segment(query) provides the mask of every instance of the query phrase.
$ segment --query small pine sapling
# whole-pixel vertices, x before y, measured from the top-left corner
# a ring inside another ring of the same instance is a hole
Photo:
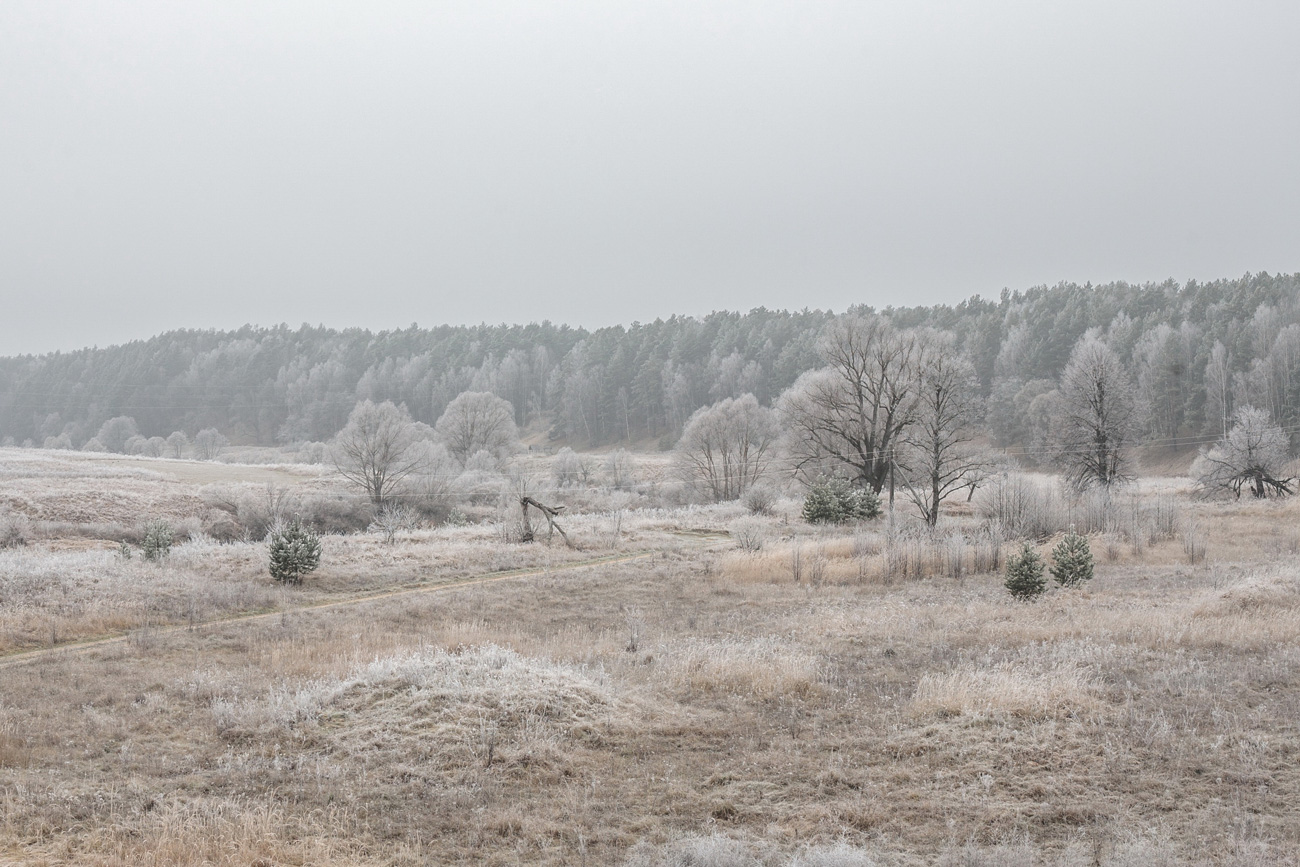
[[[152,562],[159,562],[169,554],[174,536],[172,528],[165,520],[155,519],[146,524],[141,545],[142,554],[145,559]]]
[[[1091,579],[1094,572],[1094,563],[1087,538],[1076,533],[1072,530],[1055,546],[1052,552],[1053,565],[1050,570],[1057,583],[1063,587],[1073,587]]]
[[[295,520],[287,525],[274,529],[269,536],[270,574],[274,580],[287,584],[301,584],[303,576],[315,570],[319,565],[322,547],[319,534]]]
[[[1008,557],[1005,586],[1014,598],[1020,601],[1029,601],[1034,599],[1046,590],[1044,562],[1035,550],[1030,542],[1025,542],[1019,552]]]

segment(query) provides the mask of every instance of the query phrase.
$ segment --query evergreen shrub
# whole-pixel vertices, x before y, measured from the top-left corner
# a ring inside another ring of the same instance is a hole
[[[877,518],[881,513],[879,497],[869,489],[852,487],[845,479],[820,477],[812,484],[806,497],[802,513],[804,520],[810,523],[842,523],[847,521]]]
[[[1094,567],[1093,559],[1087,538],[1076,533],[1072,529],[1052,551],[1053,564],[1050,571],[1059,585],[1063,587],[1077,586],[1093,577]]]
[[[160,518],[149,521],[145,526],[141,547],[143,557],[147,560],[153,562],[159,562],[169,554],[174,538],[174,532],[170,524]]]
[[[1043,561],[1030,542],[1026,541],[1019,552],[1008,556],[1005,586],[1014,598],[1021,601],[1031,601],[1044,592],[1046,588],[1046,582],[1044,576],[1045,567]]]
[[[320,535],[296,520],[286,525],[273,529],[269,537],[270,573],[274,580],[288,584],[301,584],[303,577],[318,568],[322,549]]]

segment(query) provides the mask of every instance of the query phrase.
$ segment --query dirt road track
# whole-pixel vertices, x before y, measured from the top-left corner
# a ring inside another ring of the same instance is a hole
[[[152,637],[216,626],[250,623],[295,614],[364,604],[383,600],[455,590],[467,587],[511,580],[538,577],[649,558],[661,553],[661,548],[590,559],[556,566],[484,574],[466,579],[444,583],[431,583],[326,600],[267,612],[237,615],[194,623],[157,627],[149,630]],[[74,655],[128,641],[136,631],[133,631],[0,656],[0,670],[59,655]],[[708,537],[703,534],[692,534],[702,541]]]

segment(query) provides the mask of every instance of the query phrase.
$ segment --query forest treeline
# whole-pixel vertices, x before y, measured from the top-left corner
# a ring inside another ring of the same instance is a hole
[[[817,336],[834,316],[824,311],[774,311],[760,308],[588,330],[553,324],[418,328],[374,333],[363,329],[246,327],[233,331],[180,330],[119,346],[0,359],[0,437],[18,444],[62,443],[80,449],[110,418],[131,416],[143,437],[216,429],[234,443],[265,445],[327,440],[343,427],[358,400],[405,404],[413,419],[432,424],[461,392],[486,390],[511,402],[520,428],[544,429],[580,448],[657,437],[672,442],[696,408],[749,393],[768,406],[804,372],[818,367]],[[1063,283],[947,305],[886,309],[897,328],[928,326],[949,331],[976,369],[993,440],[1002,446],[1031,441],[1036,398],[1052,390],[1080,336],[1095,328],[1128,367],[1145,411],[1145,437],[1151,441],[1191,440],[1222,434],[1236,405],[1260,406],[1288,431],[1300,429],[1300,275],[1258,274],[1209,282],[1085,285]]]

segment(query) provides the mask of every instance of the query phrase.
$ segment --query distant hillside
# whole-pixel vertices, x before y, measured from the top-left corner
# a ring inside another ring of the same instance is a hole
[[[675,435],[695,408],[748,391],[769,404],[803,372],[817,365],[816,337],[832,313],[759,310],[746,313],[724,312],[586,331],[561,325],[442,327],[374,333],[359,329],[245,327],[235,331],[176,331],[121,346],[0,359],[0,437],[41,446],[47,439],[81,447],[110,417],[131,416],[144,437],[216,427],[234,442],[257,444],[325,440],[339,430],[357,399],[404,402],[417,420],[433,423],[450,400],[464,390],[490,390],[513,403],[520,425],[542,425],[580,446]],[[951,329],[975,363],[990,406],[990,426],[999,443],[1021,441],[1026,406],[1058,376],[1076,340],[1089,328],[1098,328],[1128,363],[1151,413],[1148,436],[1153,439],[1196,438],[1219,430],[1229,403],[1250,401],[1293,429],[1300,420],[1300,275],[1259,275],[1209,282],[1039,287],[990,299],[974,297],[958,305],[889,309],[897,325]],[[1207,391],[1207,365],[1224,386]]]

